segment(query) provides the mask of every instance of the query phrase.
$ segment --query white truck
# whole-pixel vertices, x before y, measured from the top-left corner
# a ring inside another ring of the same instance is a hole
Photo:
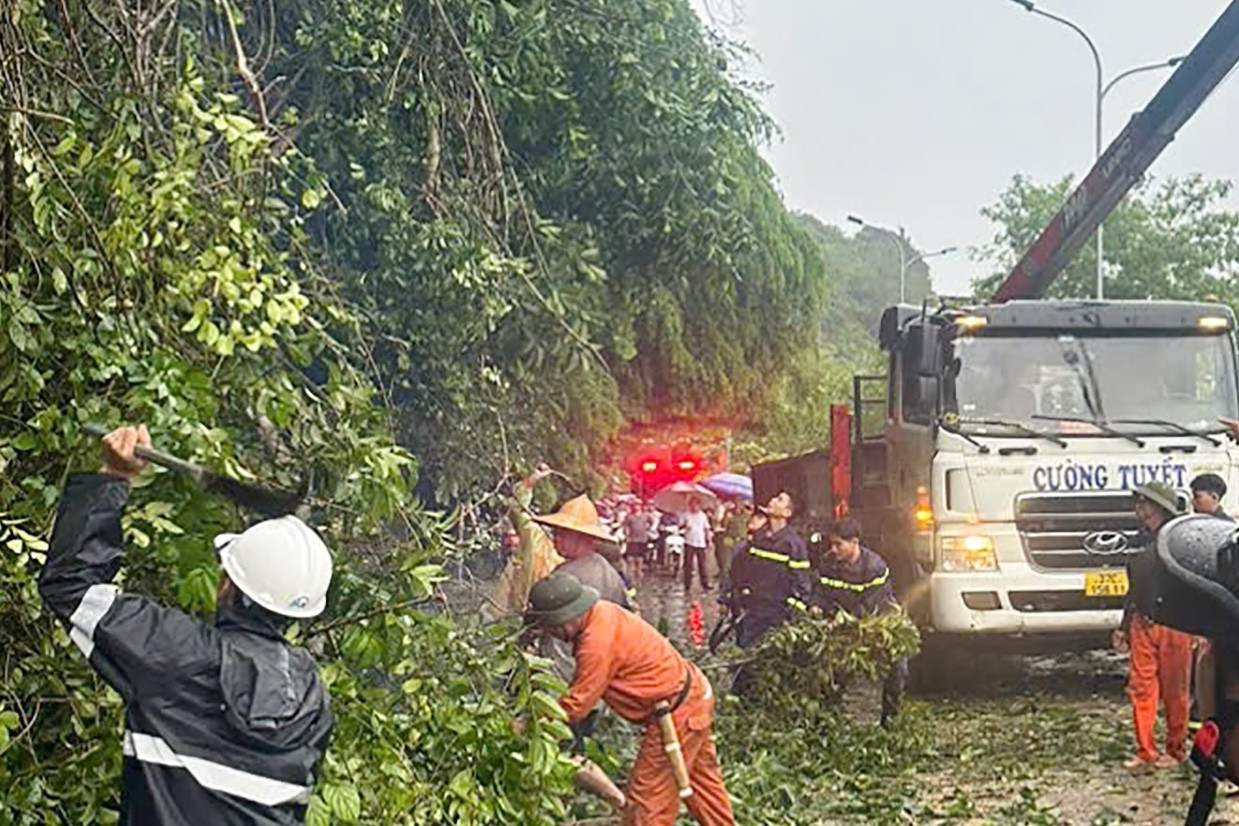
[[[915,619],[933,635],[1019,637],[1057,647],[1064,635],[1101,637],[1117,625],[1127,584],[1125,562],[1138,543],[1131,490],[1150,481],[1166,482],[1190,503],[1189,483],[1198,473],[1216,473],[1239,492],[1239,452],[1218,419],[1239,417],[1234,314],[1224,305],[1171,302],[1070,302],[1037,300],[937,311],[905,306],[888,308],[880,324],[880,342],[889,355],[887,375],[856,377],[851,458],[851,511],[891,566],[900,595]],[[1233,491],[1226,503],[1239,504]]]
[[[1217,419],[1239,414],[1233,313],[1224,305],[1165,301],[1114,302],[1042,300],[1052,283],[1183,126],[1239,62],[1239,0],[1233,0],[1148,104],[1131,118],[985,305],[961,308],[891,307],[881,317],[880,340],[890,359],[880,406],[872,404],[874,379],[857,378],[851,451],[832,411],[832,485],[836,511],[845,509],[844,494],[877,548],[887,556],[905,603],[924,627],[942,635],[1060,640],[1065,635],[1104,632],[1116,625],[1127,584],[1124,564],[1137,536],[1130,489],[1150,481],[1166,482],[1185,496],[1192,477],[1210,471],[1237,489],[1235,449]],[[1097,296],[1101,295],[1107,268],[1098,266]]]

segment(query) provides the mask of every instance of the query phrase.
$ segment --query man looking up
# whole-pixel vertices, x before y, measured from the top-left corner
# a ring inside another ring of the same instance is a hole
[[[803,542],[788,523],[793,511],[793,500],[787,492],[780,492],[753,519],[759,526],[764,516],[765,526],[759,529],[742,551],[738,551],[732,561],[731,590],[734,605],[742,614],[737,626],[737,644],[744,649],[753,646],[769,631],[785,623],[797,612],[805,611],[812,592],[808,554]]]
[[[220,535],[214,540],[221,566],[215,622],[211,625],[137,594],[122,592],[113,582],[125,561],[121,519],[129,494],[129,482],[147,463],[135,456],[135,447],[152,443],[145,426],[119,428],[103,438],[104,465],[98,473],[71,476],[61,500],[39,589],[45,605],[68,625],[70,638],[95,670],[125,701],[124,753],[120,821],[124,826],[182,826],[199,823],[226,826],[285,826],[303,823],[314,782],[314,771],[325,751],[333,722],[327,693],[309,653],[286,642],[283,632],[295,619],[314,617],[323,611],[332,574],[332,558],[318,534],[294,515],[262,521],[241,533]]]

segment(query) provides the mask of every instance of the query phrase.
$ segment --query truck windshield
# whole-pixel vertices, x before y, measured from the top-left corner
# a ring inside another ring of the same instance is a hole
[[[947,408],[958,415],[959,422],[999,418],[1062,433],[1097,433],[1087,422],[1134,420],[1121,425],[1124,431],[1165,433],[1153,420],[1168,421],[1192,430],[1218,430],[1218,417],[1236,418],[1238,404],[1231,338],[1226,334],[1167,336],[1055,336],[989,335],[962,337],[954,341],[953,382],[948,381]],[[1048,421],[1052,418],[1084,420],[1080,421]]]

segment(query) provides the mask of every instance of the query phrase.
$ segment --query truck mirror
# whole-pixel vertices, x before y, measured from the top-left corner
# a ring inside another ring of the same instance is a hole
[[[920,332],[921,340],[920,363],[918,367],[918,374],[923,377],[939,377],[942,367],[941,330],[940,326],[927,322],[922,325]]]

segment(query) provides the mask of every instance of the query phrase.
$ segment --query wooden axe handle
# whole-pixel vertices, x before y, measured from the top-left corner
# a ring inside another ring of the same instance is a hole
[[[302,507],[301,494],[282,491],[236,480],[198,465],[147,446],[136,446],[134,455],[189,477],[206,490],[225,497],[242,507],[268,518],[277,518],[287,515],[297,515]],[[84,431],[92,436],[103,437],[108,431],[106,427],[93,423],[89,423],[83,426]],[[301,517],[308,518],[308,512]]]
[[[137,445],[134,451],[135,455],[150,462],[191,477],[199,481],[204,480],[208,472],[200,466],[145,445]],[[106,427],[97,423],[85,423],[83,427],[84,432],[93,437],[102,438],[110,432]]]
[[[681,746],[672,717],[670,703],[664,700],[656,704],[655,709],[664,749],[670,762],[680,798],[684,799],[693,795],[688,771]]]

